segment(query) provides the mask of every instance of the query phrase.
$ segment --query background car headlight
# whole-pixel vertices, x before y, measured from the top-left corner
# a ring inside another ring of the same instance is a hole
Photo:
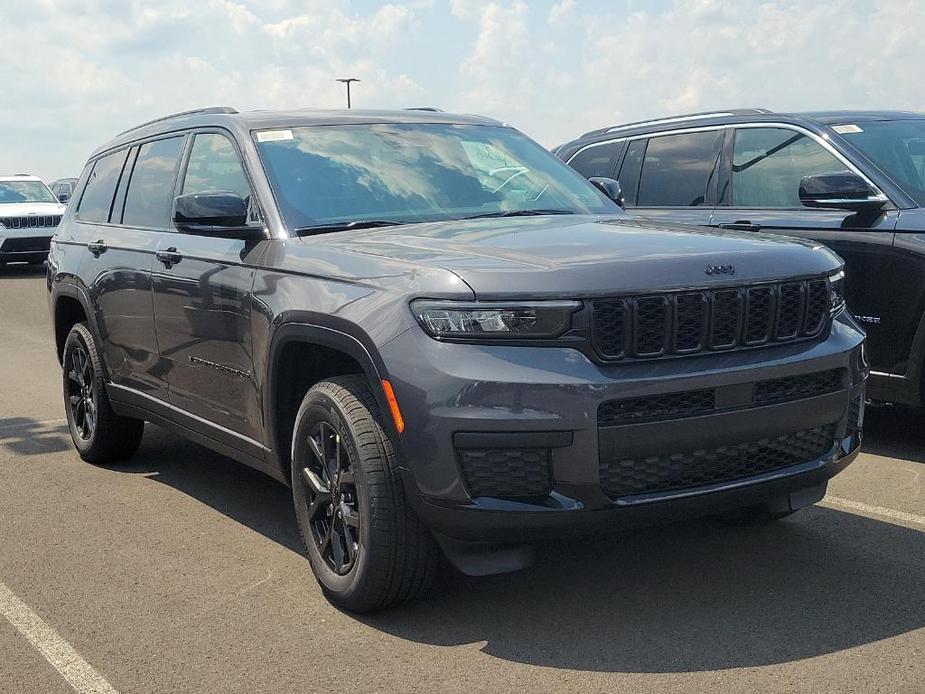
[[[553,338],[563,334],[570,328],[572,314],[582,306],[578,301],[549,301],[514,303],[492,303],[416,300],[411,305],[414,315],[425,330],[434,337],[492,339],[528,339]]]
[[[841,310],[845,307],[845,273],[843,269],[828,277],[830,290],[830,308],[833,315]]]

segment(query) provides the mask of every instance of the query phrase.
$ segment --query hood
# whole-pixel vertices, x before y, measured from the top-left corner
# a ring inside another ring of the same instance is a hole
[[[622,217],[601,217],[577,215],[486,219],[442,222],[337,233],[323,238],[338,249],[405,262],[435,266],[450,270],[467,283],[479,298],[589,296],[777,280],[790,277],[818,275],[839,268],[841,260],[821,244],[779,236],[691,227],[682,227]],[[722,265],[727,272],[708,274],[707,268]]]
[[[15,217],[35,215],[63,215],[66,208],[65,205],[58,203],[26,202],[28,203],[0,203],[0,218],[5,217]]]

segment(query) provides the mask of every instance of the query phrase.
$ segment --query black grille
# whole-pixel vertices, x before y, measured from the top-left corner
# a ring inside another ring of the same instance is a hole
[[[840,368],[827,371],[768,380],[756,383],[754,399],[756,404],[767,404],[790,401],[809,397],[813,397],[837,391],[843,387],[843,373]]]
[[[43,237],[17,238],[7,238],[0,246],[0,251],[8,253],[25,252],[48,252],[50,248],[50,237],[47,236]]]
[[[814,460],[824,455],[833,445],[834,425],[826,425],[803,431],[718,447],[637,459],[620,459],[601,461],[599,470],[602,489],[611,499],[642,494],[672,492],[743,479]]]
[[[789,341],[814,337],[822,331],[828,318],[830,301],[828,280],[818,279],[744,287],[619,298],[596,299],[592,303],[592,339],[595,350],[603,359],[640,358],[700,353],[705,350],[727,350],[760,345],[775,341]]]
[[[41,228],[55,228],[60,222],[62,217],[59,215],[29,215],[25,216],[18,216],[0,217],[0,225],[8,229]]]
[[[603,401],[598,410],[598,426],[602,427],[676,419],[707,414],[724,410],[739,409],[776,404],[833,393],[843,389],[844,370],[840,369],[766,380],[755,383],[751,394],[736,402],[723,397],[723,388],[686,391],[623,399]],[[740,392],[740,385],[725,387]],[[718,399],[721,404],[717,407]]]
[[[608,426],[671,419],[708,413],[714,410],[715,406],[714,390],[698,390],[677,393],[665,394],[620,400],[613,400],[602,403],[598,411],[598,426]]]
[[[498,448],[494,449],[456,449],[468,491],[472,497],[520,498],[546,496],[552,490],[552,481],[550,463],[550,450],[546,448]]]

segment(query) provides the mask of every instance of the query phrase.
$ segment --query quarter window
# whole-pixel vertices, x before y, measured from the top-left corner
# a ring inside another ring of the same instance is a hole
[[[732,170],[732,206],[755,208],[800,208],[799,191],[800,180],[804,176],[827,172],[845,170],[845,165],[811,138],[797,131],[781,128],[741,128],[736,131],[735,136]]]
[[[637,192],[639,184],[640,170],[646,149],[647,139],[631,140],[618,177],[618,179],[624,192],[626,206],[635,206],[637,201]]]
[[[127,193],[123,215],[123,224],[129,226],[160,228],[167,228],[173,199],[177,167],[182,147],[183,137],[176,137],[147,143],[141,146],[133,170]]]
[[[246,199],[251,195],[251,188],[238,155],[230,140],[223,135],[212,133],[196,134],[192,147],[182,189],[183,194],[211,191],[227,191],[234,192]]]
[[[108,222],[113,200],[113,196],[120,177],[128,150],[123,150],[98,159],[94,164],[86,185],[76,215],[79,220],[91,222]]]
[[[622,143],[617,142],[591,146],[581,151],[569,161],[569,165],[587,178],[596,177],[611,177],[613,173],[615,156]]]
[[[682,207],[701,206],[706,203],[708,188],[712,180],[722,138],[722,130],[700,132],[654,137],[650,139],[645,154],[640,179],[637,205],[641,207]]]

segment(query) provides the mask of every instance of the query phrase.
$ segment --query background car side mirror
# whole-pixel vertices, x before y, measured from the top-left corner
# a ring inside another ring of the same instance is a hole
[[[837,171],[810,175],[802,177],[799,187],[799,199],[804,206],[813,208],[853,210],[857,211],[881,208],[888,201],[884,195],[874,192],[862,177],[852,171]]]
[[[211,235],[233,238],[248,239],[262,235],[262,230],[257,227],[248,225],[248,204],[239,194],[229,191],[207,191],[181,195],[176,198],[174,217],[173,221],[178,230],[185,233]]]
[[[625,200],[621,185],[617,180],[606,177],[590,177],[589,181],[606,196],[617,204],[622,208],[625,208]]]
[[[57,196],[58,201],[63,204],[65,204],[69,201],[70,197],[69,193],[64,192],[60,192]]]

